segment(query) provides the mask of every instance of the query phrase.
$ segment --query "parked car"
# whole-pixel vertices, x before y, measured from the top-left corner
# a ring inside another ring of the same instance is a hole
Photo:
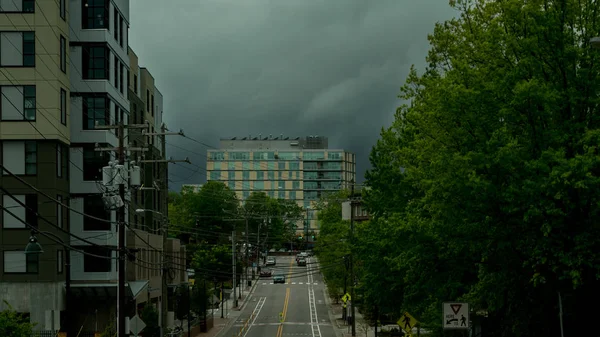
[[[285,276],[283,275],[277,275],[273,277],[273,283],[275,284],[280,283],[285,284]]]
[[[272,275],[272,270],[270,269],[265,269],[260,272],[260,277],[271,277]]]
[[[272,266],[276,265],[276,261],[274,257],[268,257],[266,263],[267,266]]]
[[[301,257],[301,259],[300,257],[297,261],[297,265],[300,266],[306,266],[307,264],[306,259]]]

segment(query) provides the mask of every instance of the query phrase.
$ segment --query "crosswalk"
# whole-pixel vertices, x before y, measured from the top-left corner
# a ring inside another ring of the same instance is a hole
[[[251,325],[256,326],[269,326],[290,325],[311,326],[332,326],[332,324],[330,323],[323,322],[319,323],[299,322],[292,322],[276,323],[272,322],[270,323],[254,323]],[[244,324],[234,324],[234,326],[239,327],[244,326]]]
[[[317,285],[320,283],[316,282],[311,282],[313,283],[307,282],[287,282],[285,284],[297,285],[295,284],[301,285],[305,284],[306,285]],[[262,285],[273,285],[274,283],[272,282],[268,283],[266,282],[262,282]]]

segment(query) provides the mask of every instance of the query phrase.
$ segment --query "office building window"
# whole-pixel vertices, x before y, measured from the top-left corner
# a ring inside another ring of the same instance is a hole
[[[295,200],[296,198],[296,191],[290,191],[289,194],[289,199]]]
[[[138,93],[138,76],[134,74],[134,84],[133,82],[134,91],[137,95]]]
[[[151,116],[154,116],[155,111],[154,106],[155,101],[154,99],[154,95],[151,95]]]
[[[242,169],[245,170],[249,170],[250,168],[250,162],[242,162]]]
[[[83,254],[84,266],[84,272],[110,272],[112,268],[111,250],[107,248],[93,246],[95,247],[84,247],[83,249],[87,254]]]
[[[242,174],[242,179],[245,180],[249,180],[250,178],[250,171],[243,171]]]
[[[18,228],[29,228],[22,222],[25,221],[29,226],[37,227],[37,215],[36,215],[38,207],[37,202],[37,195],[29,194],[27,195],[12,195],[12,197],[8,195],[3,195],[2,202],[3,200],[3,205],[6,209],[3,212],[3,228],[15,229]]]
[[[275,180],[275,175],[274,171],[269,171],[267,172],[268,178],[268,180],[272,181]]]
[[[95,129],[96,123],[101,126],[110,124],[110,113],[109,102],[108,98],[104,95],[97,96],[87,96],[83,97],[83,126],[84,130],[91,130]]]
[[[66,127],[67,123],[67,102],[66,95],[67,97],[66,90],[62,88],[60,90],[60,116],[61,124],[65,125]]]
[[[60,16],[65,22],[66,20],[66,0],[60,0]],[[33,2],[33,0],[30,1]]]
[[[115,54],[114,59],[114,64],[113,62],[114,68],[114,84],[116,89],[119,90],[120,79],[119,76],[119,60],[117,56]]]
[[[260,170],[262,169],[261,162],[259,161],[254,161],[253,164],[253,169],[256,170]]]
[[[210,174],[210,180],[219,180],[221,175],[221,171],[215,170],[217,171],[211,171]]]
[[[279,162],[278,165],[278,169],[281,170],[285,170],[286,166],[286,162]]]
[[[57,274],[61,274],[63,273],[64,263],[64,250],[60,249],[59,249],[57,251]]]
[[[243,193],[243,198],[244,200],[248,198],[250,194],[251,193],[247,190],[244,190]]]
[[[124,93],[125,88],[124,81],[124,74],[125,70],[124,65],[123,63],[119,63],[119,85],[120,91],[123,95]]]
[[[285,199],[285,191],[279,191],[278,194],[278,198],[281,199]]]
[[[69,152],[69,148],[61,144],[57,144],[56,147],[57,158],[56,159],[56,167],[57,177],[68,177]]]
[[[255,181],[254,184],[254,189],[257,190],[264,190],[264,181]]]
[[[23,251],[4,251],[4,273],[11,274],[11,273],[28,274],[37,274],[39,271],[39,254],[27,254]]]
[[[82,47],[83,54],[82,52],[83,78],[86,79],[100,79],[109,80],[109,58],[110,54],[109,49],[105,46],[100,46],[86,45]]]
[[[147,88],[146,97],[146,111],[149,112],[150,112],[150,92]]]
[[[268,162],[267,165],[267,169],[270,170],[275,170],[275,164],[277,163],[273,162]]]
[[[0,32],[0,66],[9,67],[35,67],[35,32],[30,31],[26,32]]]
[[[251,159],[250,158],[250,153],[248,152],[229,152],[229,160],[237,160],[242,161]]]
[[[86,215],[83,215],[83,231],[111,231],[110,215],[110,211],[106,210],[101,194],[93,194],[84,196],[84,204],[83,211]]]
[[[208,152],[209,160],[217,161],[218,160],[224,160],[224,153],[222,152]]]
[[[263,180],[264,178],[264,171],[257,171],[257,180]]]
[[[4,121],[36,121],[36,86],[0,86],[1,94],[1,104],[0,108],[1,118]]]
[[[109,0],[82,0],[82,23],[83,29],[108,29],[109,9]]]
[[[94,144],[92,144],[83,148],[83,171],[84,181],[98,181],[102,180],[102,167],[107,166],[110,159],[110,155],[105,151],[95,151]]]
[[[236,188],[236,182],[234,181],[229,181],[228,184],[229,189],[231,190],[235,190]]]
[[[67,54],[66,47],[66,41],[65,37],[61,35],[60,38],[60,68],[63,73],[66,73],[67,69],[66,64],[66,52]]]
[[[296,190],[300,189],[300,182],[298,181],[293,181],[292,184],[292,189]]]

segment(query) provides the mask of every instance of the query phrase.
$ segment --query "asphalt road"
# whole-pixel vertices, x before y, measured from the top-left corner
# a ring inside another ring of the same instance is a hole
[[[262,278],[258,280],[258,284],[239,317],[232,327],[221,336],[226,337],[303,337],[335,337],[335,333],[330,321],[324,297],[324,283],[318,272],[318,266],[314,258],[308,258],[306,267],[297,267],[294,256],[288,257],[277,257],[277,265],[271,268],[275,274],[282,274],[286,276],[286,284],[273,284],[272,278]]]

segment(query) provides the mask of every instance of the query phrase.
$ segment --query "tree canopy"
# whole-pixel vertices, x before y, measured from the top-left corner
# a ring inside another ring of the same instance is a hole
[[[29,320],[23,317],[13,309],[13,307],[6,301],[4,301],[5,306],[8,308],[0,312],[0,336],[11,337],[31,337],[34,325],[35,324],[30,323]]]
[[[594,321],[595,313],[587,309],[599,299],[600,251],[599,201],[600,159],[598,155],[600,111],[600,50],[590,48],[590,38],[600,34],[600,7],[596,0],[547,0],[454,0],[449,3],[459,12],[456,18],[436,25],[429,39],[431,46],[423,74],[412,68],[400,96],[407,103],[398,108],[393,125],[383,131],[370,156],[372,167],[366,175],[367,191],[363,198],[374,219],[357,227],[355,251],[357,256],[360,295],[367,312],[378,306],[381,313],[395,316],[407,310],[435,335],[441,335],[441,310],[443,301],[464,301],[469,303],[473,312],[472,320],[489,336],[560,336],[558,297],[562,299],[564,328],[572,335],[585,334]]]

